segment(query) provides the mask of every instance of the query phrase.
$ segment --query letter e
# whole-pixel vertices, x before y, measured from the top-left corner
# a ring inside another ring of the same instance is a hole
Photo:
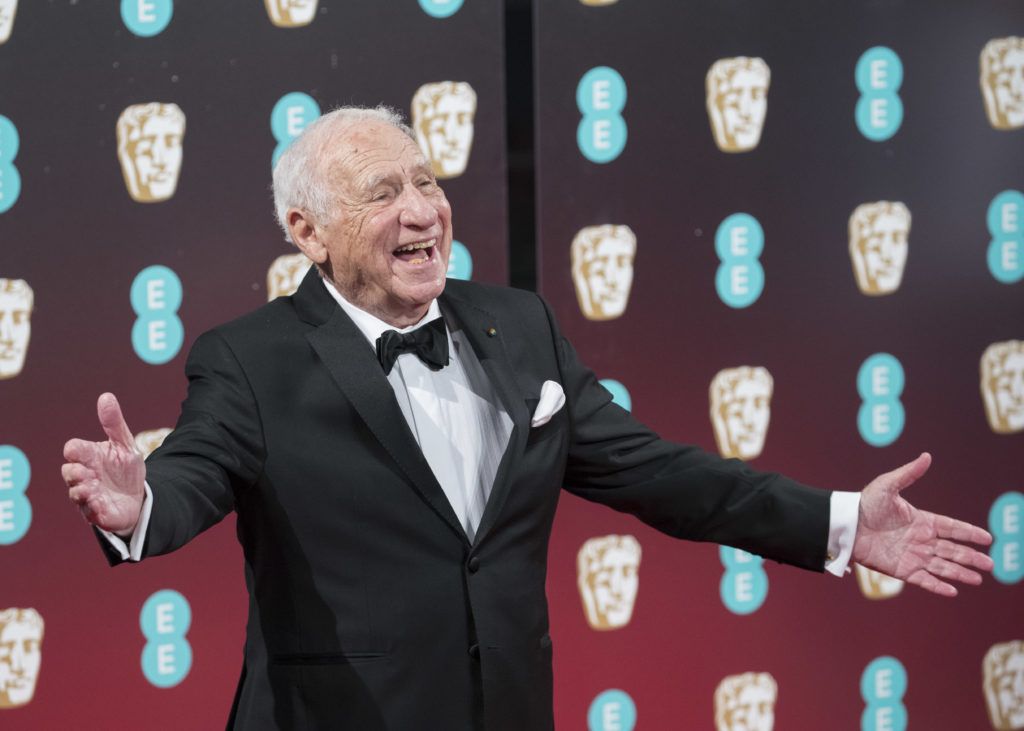
[[[870,124],[872,128],[879,129],[885,128],[888,124],[888,117],[887,113],[888,109],[887,99],[883,98],[875,98],[870,101]]]
[[[174,632],[174,620],[173,603],[165,602],[157,605],[155,609],[156,615],[156,629],[158,634],[165,635],[170,634]]]
[[[1001,264],[1004,271],[1014,271],[1018,269],[1020,265],[1018,256],[1019,252],[1019,242],[1015,240],[1003,242],[1001,249]]]
[[[146,282],[147,306],[150,311],[158,311],[164,309],[165,305],[164,297],[165,293],[164,289],[165,285],[165,281],[158,279],[154,279]]]
[[[9,459],[0,460],[0,490],[14,489],[13,478],[13,472],[12,461]]]
[[[752,573],[748,571],[745,571],[736,573],[735,578],[735,583],[736,597],[739,602],[747,603],[753,601],[752,582]]]
[[[605,150],[610,149],[610,121],[604,119],[593,122],[593,144],[596,149]]]
[[[161,351],[167,349],[166,336],[166,322],[162,320],[156,320],[148,323],[149,346],[152,351]]]
[[[593,82],[592,87],[592,105],[594,111],[605,110],[610,109],[610,82],[606,79],[600,79]]]
[[[0,532],[7,532],[15,530],[13,520],[14,515],[13,510],[13,500],[0,501]]]
[[[621,708],[620,703],[616,702],[611,702],[605,704],[602,710],[602,717],[603,731],[621,731],[622,727],[620,714]]]
[[[304,118],[302,107],[296,106],[289,106],[286,111],[287,125],[287,133],[290,138],[294,138],[300,135],[303,129]]]
[[[733,294],[741,296],[749,293],[749,288],[748,265],[736,265],[730,268],[730,289]]]
[[[153,12],[155,9],[155,3],[147,0],[138,0],[138,21],[141,23],[154,23],[157,19]]]
[[[1014,233],[1018,231],[1018,217],[1019,215],[1018,206],[1012,203],[1007,203],[1000,207],[1000,219],[1001,231],[1004,233]]]
[[[882,59],[876,59],[870,63],[870,84],[873,89],[885,89],[887,85],[887,62]]]
[[[1006,572],[1015,572],[1019,570],[1020,566],[1020,543],[1015,541],[1009,541],[1004,544],[1002,548],[1003,567]]]
[[[874,679],[875,691],[875,695],[877,699],[883,699],[892,697],[893,693],[892,688],[892,671],[888,669],[881,669],[876,671]]]
[[[176,670],[174,654],[174,645],[169,643],[159,645],[157,649],[157,672],[161,675],[168,675],[173,674]]]
[[[1012,535],[1018,534],[1020,530],[1019,513],[1019,506],[1015,504],[1011,504],[1006,506],[1003,511],[1002,518],[1002,533]],[[0,487],[3,487],[3,483],[0,481]],[[2,477],[2,471],[0,471],[0,477]]]
[[[881,707],[876,709],[875,716],[875,731],[894,731],[893,720],[893,707]]]

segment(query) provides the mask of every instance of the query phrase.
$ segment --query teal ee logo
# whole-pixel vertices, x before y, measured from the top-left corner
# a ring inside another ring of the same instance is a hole
[[[725,570],[720,583],[720,596],[727,609],[737,615],[746,615],[755,612],[763,605],[768,593],[768,579],[763,567],[763,559],[743,550],[725,546],[719,546],[719,559]]]
[[[614,379],[605,378],[599,380],[600,385],[604,387],[612,396],[612,402],[616,404],[627,411],[631,411],[632,404],[630,394],[626,387],[620,382]]]
[[[759,258],[764,248],[764,232],[757,219],[747,213],[735,213],[723,220],[717,230],[715,237],[715,251],[721,262],[716,273],[715,284],[718,295],[725,304],[734,308],[744,308],[754,303],[764,291],[765,274]]]
[[[1024,238],[1022,234],[1022,219],[1024,219],[1024,194],[1015,190],[1006,190],[995,196],[988,209],[987,222],[989,231],[992,236],[987,253],[987,261],[990,272],[997,281],[1008,284],[1021,281],[1024,277]]]
[[[173,0],[121,0],[121,16],[126,27],[137,36],[150,37],[158,34],[166,28],[173,16]]]
[[[19,135],[16,127],[11,120],[0,114],[0,214],[5,213],[14,205],[20,195],[21,181],[19,172],[13,163],[18,152],[20,141]]]
[[[1017,492],[1008,492],[999,497],[991,507],[988,520],[989,529],[995,538],[989,552],[994,562],[993,576],[1003,584],[1016,584],[1024,578],[1024,505],[1024,494]]]
[[[857,422],[859,433],[867,444],[877,447],[889,446],[900,436],[905,424],[905,410],[899,399],[905,386],[905,374],[899,361],[892,355],[885,353],[877,353],[865,360],[857,375],[857,389],[862,401],[858,414]]]
[[[855,109],[855,121],[860,132],[869,140],[878,142],[890,139],[900,128],[903,118],[903,104],[898,92],[903,80],[903,67],[899,56],[889,48],[878,46],[864,52],[856,65],[855,74],[856,85],[861,94]]]
[[[636,725],[637,713],[635,704],[631,697],[624,691],[616,689],[610,689],[599,694],[592,702],[589,708],[587,716],[588,731],[633,731]]]
[[[627,139],[627,126],[621,114],[626,102],[627,90],[625,81],[615,69],[601,65],[586,72],[578,84],[576,94],[577,106],[582,116],[577,132],[578,147],[585,158],[599,164],[607,163],[617,158],[624,149]]]
[[[457,12],[462,6],[464,0],[419,0],[420,6],[424,12],[433,17],[438,18],[446,18],[451,16]]]
[[[140,614],[140,625],[142,633],[147,641],[141,656],[141,668],[146,679],[157,688],[169,688],[177,685],[186,677],[192,666],[192,649],[186,638],[191,622],[191,608],[184,596],[177,591],[164,589],[156,592],[145,601]]]
[[[133,347],[138,357],[147,363],[155,365],[164,364],[177,355],[184,341],[184,328],[176,313],[182,304],[183,292],[180,280],[173,270],[161,265],[155,265],[143,269],[136,277],[131,287],[130,296],[131,305],[137,316],[131,335]]]
[[[447,268],[447,277],[460,280],[470,280],[472,275],[473,265],[472,257],[467,247],[457,240],[453,240]]]
[[[902,701],[907,689],[907,674],[901,663],[895,657],[883,656],[875,659],[866,667],[862,675],[860,685],[861,695],[866,705],[861,717],[861,731],[906,731],[908,719],[907,711]]]
[[[271,131],[278,143],[272,155],[272,169],[276,166],[278,159],[291,142],[300,135],[309,124],[317,119],[321,113],[320,107],[313,98],[303,92],[291,92],[281,97],[276,103],[271,114]]]
[[[29,461],[21,450],[11,445],[0,445],[0,545],[10,545],[20,540],[28,531],[32,518],[32,507],[25,494],[29,483],[31,474]]]

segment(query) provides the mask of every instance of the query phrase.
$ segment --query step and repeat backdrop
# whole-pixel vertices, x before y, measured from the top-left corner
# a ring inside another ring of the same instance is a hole
[[[995,576],[950,602],[860,568],[844,579],[787,568],[730,548],[673,542],[634,520],[566,496],[556,520],[549,572],[558,728],[615,731],[638,729],[793,730],[1024,729],[1024,289],[1024,5],[1008,2],[957,3],[555,0],[536,3],[539,281],[565,332],[620,404],[664,435],[823,487],[851,490],[929,450],[935,458],[929,475],[905,494],[914,504],[987,526],[995,536]]]
[[[103,438],[95,416],[95,398],[106,389],[117,393],[142,451],[152,451],[175,422],[185,390],[183,363],[198,334],[293,289],[309,265],[284,239],[274,220],[270,189],[272,162],[306,124],[335,106],[388,104],[406,115],[453,205],[456,240],[449,275],[497,283],[507,282],[503,5],[497,0],[410,0],[355,2],[325,0],[247,0],[243,2],[0,0],[0,567],[0,729],[96,728],[197,729],[224,727],[241,664],[246,605],[242,559],[230,518],[172,556],[111,571],[59,478],[62,446],[69,437]]]

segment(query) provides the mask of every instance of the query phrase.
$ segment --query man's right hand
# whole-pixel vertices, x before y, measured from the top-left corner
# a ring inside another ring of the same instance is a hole
[[[125,421],[116,397],[110,393],[103,393],[97,401],[98,419],[109,440],[99,443],[74,438],[65,444],[63,455],[68,462],[62,466],[62,476],[69,489],[69,498],[78,505],[85,519],[98,527],[126,538],[131,536],[139,519],[145,494],[144,484],[146,471],[143,457],[136,447],[133,436]]]

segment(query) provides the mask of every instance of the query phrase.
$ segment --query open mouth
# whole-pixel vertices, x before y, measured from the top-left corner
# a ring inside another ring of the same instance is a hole
[[[405,262],[412,264],[420,264],[425,263],[434,258],[436,245],[436,239],[431,239],[426,241],[410,243],[396,248],[393,252],[393,256]]]

